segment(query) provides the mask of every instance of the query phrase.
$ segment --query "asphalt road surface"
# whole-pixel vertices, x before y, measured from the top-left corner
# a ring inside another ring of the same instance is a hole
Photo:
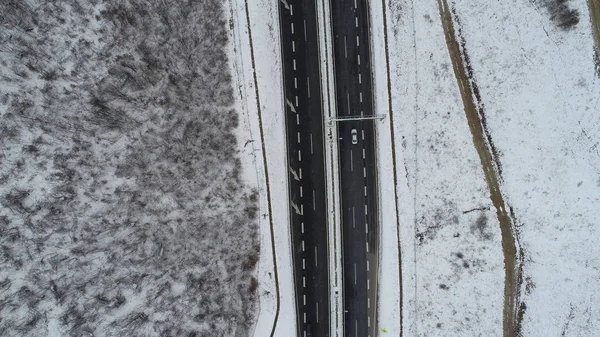
[[[338,138],[341,192],[344,305],[344,335],[355,337],[376,337],[376,321],[378,234],[376,175],[374,142],[375,138],[374,120],[351,120],[338,123]],[[334,62],[336,89],[337,117],[362,116],[374,115],[372,97],[368,9],[366,0],[331,0],[331,7],[334,42]]]
[[[289,171],[290,208],[296,301],[298,329],[297,336],[304,337],[326,337],[330,335],[329,300],[328,240],[324,157],[323,114],[320,83],[319,58],[316,13],[316,2],[296,0],[289,0],[285,2],[279,1],[284,80],[286,103],[286,125]]]

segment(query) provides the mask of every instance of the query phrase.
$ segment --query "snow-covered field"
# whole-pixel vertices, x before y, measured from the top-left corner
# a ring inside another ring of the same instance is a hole
[[[494,142],[500,153],[505,194],[518,222],[521,246],[524,251],[524,301],[527,307],[523,321],[524,336],[550,335],[591,336],[600,335],[600,281],[599,214],[600,193],[600,82],[594,70],[592,29],[586,1],[567,1],[569,7],[579,13],[579,22],[570,29],[563,29],[549,17],[547,1],[519,2],[456,1],[456,13],[461,19],[475,74],[486,108],[488,124]]]
[[[494,2],[481,0],[450,2],[458,17],[485,108],[487,123],[502,165],[503,191],[506,201],[513,208],[525,261],[522,299],[526,305],[522,327],[523,336],[571,335],[592,336],[600,333],[598,299],[600,295],[597,221],[600,190],[600,159],[598,147],[600,136],[600,84],[594,71],[592,30],[585,1],[568,1],[568,7],[579,12],[579,22],[570,29],[563,29],[549,13],[550,1]],[[393,108],[397,151],[397,174],[408,178],[407,194],[399,193],[403,288],[404,336],[429,336],[502,335],[502,294],[504,277],[499,227],[468,127],[444,38],[438,10],[434,1],[400,1],[388,3],[387,11]]]
[[[397,156],[396,168],[399,177],[405,177],[409,187],[399,194],[403,285],[403,332],[405,336],[459,336],[496,335],[501,331],[503,270],[499,228],[468,127],[446,46],[437,8],[435,2],[399,2],[388,7],[388,42],[390,57],[392,100]]]

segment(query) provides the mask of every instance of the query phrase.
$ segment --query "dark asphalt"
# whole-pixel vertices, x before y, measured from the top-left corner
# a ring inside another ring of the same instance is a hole
[[[338,122],[338,139],[341,191],[343,267],[344,305],[344,326],[345,336],[360,337],[376,337],[376,321],[378,234],[376,174],[375,159],[375,132],[373,119]],[[331,0],[332,27],[334,38],[334,61],[337,107],[337,117],[374,115],[372,95],[368,9],[366,0]],[[352,144],[351,133],[353,129],[357,130],[357,144]]]
[[[297,0],[288,0],[286,4],[279,2],[285,95],[287,101],[285,109],[289,172],[290,208],[296,302],[298,328],[297,337],[326,337],[330,335],[329,312],[329,286],[327,212],[324,158],[323,113],[320,82],[318,41],[316,15],[316,3]]]

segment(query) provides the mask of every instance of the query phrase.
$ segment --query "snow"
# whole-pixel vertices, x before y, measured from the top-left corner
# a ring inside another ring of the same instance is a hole
[[[0,233],[3,254],[0,260],[0,329],[2,335],[37,336],[76,335],[131,336],[210,334],[225,336],[247,335],[253,323],[257,301],[255,273],[259,244],[256,195],[240,182],[234,130],[238,125],[227,59],[227,28],[220,4],[204,2],[179,6],[158,2],[107,1],[100,5],[74,1],[57,3],[29,1],[0,4],[5,26],[1,31],[0,88],[11,87],[0,94]]]
[[[245,181],[259,189],[260,203],[260,220],[261,254],[258,270],[260,311],[253,335],[259,337],[270,336],[275,322],[277,304],[271,234],[273,234],[279,281],[279,309],[274,336],[287,336],[296,327],[295,300],[290,242],[288,190],[288,172],[286,160],[284,107],[277,2],[264,0],[256,1],[232,0],[230,4],[231,8],[231,18],[234,24],[233,37],[235,44],[232,55],[235,77],[239,89],[238,106],[244,117],[241,121],[240,138],[253,141],[241,149]],[[256,93],[253,75],[255,70],[257,79],[265,142],[261,142]],[[263,154],[267,159],[271,199],[267,199]],[[261,216],[268,213],[267,202],[271,205],[274,234],[271,232],[269,217]],[[250,42],[254,49],[255,65],[251,62]],[[250,26],[247,22],[245,6],[248,6]],[[252,41],[249,40],[249,29],[251,29]]]
[[[396,185],[394,174],[392,135],[389,104],[385,41],[383,20],[384,10],[381,2],[369,2],[370,7],[371,45],[372,70],[373,74],[374,114],[386,115],[385,119],[375,122],[376,132],[377,172],[379,196],[379,216],[380,221],[379,240],[378,305],[377,310],[378,327],[392,336],[399,336],[401,331],[401,295],[399,249],[399,229],[396,198]],[[399,175],[400,183],[406,185],[404,175]]]
[[[402,256],[402,312],[403,336],[432,336],[499,335],[502,326],[503,270],[499,228],[468,127],[445,41],[435,2],[400,1],[388,4],[387,12],[393,112],[396,144],[396,169],[399,180],[398,208],[400,216],[400,241]],[[483,210],[466,212],[476,208]]]
[[[600,83],[594,71],[592,31],[586,1],[570,1],[569,5],[580,13],[580,22],[570,30],[562,30],[554,25],[544,7],[532,2],[491,3],[486,1],[456,1],[456,11],[462,22],[475,73],[486,107],[489,127],[496,146],[499,150],[504,180],[503,189],[519,223],[520,240],[525,256],[524,276],[527,287],[524,298],[527,308],[524,318],[524,335],[534,335],[543,329],[545,335],[600,335],[600,325],[596,317],[600,316],[600,307],[592,304],[600,302],[598,228],[600,189],[600,157],[597,145],[600,140]]]
[[[599,285],[598,210],[600,191],[599,118],[600,84],[594,72],[592,32],[585,1],[570,1],[568,5],[580,12],[580,22],[571,30],[556,28],[542,2],[493,2],[481,0],[451,2],[462,25],[462,31],[485,107],[487,122],[502,165],[502,191],[507,202],[514,209],[520,241],[525,257],[522,297],[527,307],[523,323],[523,335],[538,336],[541,330],[546,335],[596,335],[600,333],[600,324],[593,318],[598,316]],[[450,336],[479,335],[502,335],[502,292],[504,277],[499,228],[471,138],[444,38],[435,1],[404,1],[387,2],[387,16],[398,182],[398,205],[402,259],[402,287],[403,335]],[[379,22],[373,19],[374,31]],[[379,97],[380,106],[386,97]]]

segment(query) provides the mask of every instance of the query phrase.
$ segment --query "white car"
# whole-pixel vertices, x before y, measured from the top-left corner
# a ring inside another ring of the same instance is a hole
[[[356,145],[358,142],[357,131],[356,129],[352,129],[351,132],[351,140],[353,145]]]

